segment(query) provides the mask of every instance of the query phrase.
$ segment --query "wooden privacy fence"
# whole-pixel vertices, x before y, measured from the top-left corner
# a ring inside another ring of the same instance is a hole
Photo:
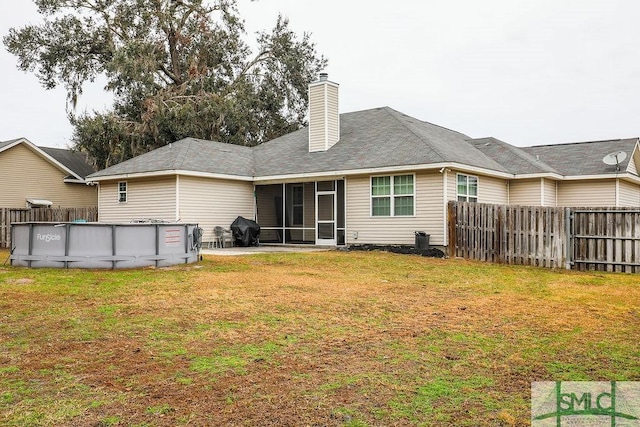
[[[640,209],[602,208],[559,208],[549,207],[480,204],[463,202],[450,202],[448,211],[449,251],[450,256],[501,263],[584,270],[631,272],[640,272]]]
[[[597,210],[576,208],[571,210],[572,233],[571,237],[573,249],[571,262],[576,270],[612,271],[634,273],[640,272],[640,211],[636,208],[627,209],[613,208],[604,208]]]
[[[70,222],[78,220],[84,220],[88,222],[94,222],[98,220],[98,211],[97,207],[87,207],[83,208],[40,208],[36,209],[18,208],[0,208],[0,248],[9,248],[11,236],[11,224],[22,222]]]

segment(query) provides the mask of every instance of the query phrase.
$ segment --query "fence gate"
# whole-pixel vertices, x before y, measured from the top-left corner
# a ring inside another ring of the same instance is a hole
[[[633,208],[628,209],[620,208],[607,208],[589,209],[573,208],[570,213],[571,233],[570,232],[571,264],[572,269],[584,271],[602,271],[636,273],[640,272],[640,210]]]

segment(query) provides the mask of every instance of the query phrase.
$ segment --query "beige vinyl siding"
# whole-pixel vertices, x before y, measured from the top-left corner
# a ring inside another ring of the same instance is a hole
[[[478,203],[503,204],[508,203],[508,188],[506,180],[497,178],[482,176],[478,176]]]
[[[442,175],[437,172],[431,173],[417,172],[415,182],[415,217],[371,217],[370,212],[370,188],[371,184],[370,175],[355,176],[346,178],[347,210],[347,244],[415,244],[414,231],[424,231],[431,235],[430,243],[436,245],[443,245],[444,239],[444,209],[442,185]],[[354,239],[354,232],[358,233],[358,238]],[[402,172],[406,174],[411,172]]]
[[[558,182],[558,192],[557,194],[558,206],[587,207],[615,206],[615,195],[616,191],[614,178],[609,180],[591,180],[569,181],[562,181]]]
[[[541,205],[541,187],[542,183],[540,178],[533,178],[535,179],[517,180],[511,180],[509,184],[509,204],[513,205],[536,206]]]
[[[447,201],[457,201],[457,171],[447,170],[447,176],[446,180],[447,190],[446,195]]]
[[[626,181],[620,180],[619,183],[619,207],[640,207],[640,185]]]
[[[88,207],[97,205],[97,187],[76,183],[65,183],[64,178],[69,174],[55,166],[41,155],[24,144],[19,144],[0,153],[0,207],[8,207],[17,208],[26,207],[26,199],[45,199],[53,202],[52,207]]]
[[[322,86],[318,85],[309,87],[309,151],[312,152],[325,150],[324,130],[324,90]]]
[[[329,82],[325,82],[317,84],[312,84],[309,88],[309,152],[321,151],[325,151],[336,143],[339,138],[339,122],[338,99],[338,86]]]
[[[179,176],[178,180],[179,194],[179,209],[178,216],[181,222],[192,223],[198,223],[204,231],[203,241],[207,242],[212,241],[214,226],[221,226],[228,229],[233,221],[239,216],[254,220],[253,184],[249,182],[191,177]]]
[[[637,146],[636,146],[632,154],[628,164],[627,171],[627,172],[631,173],[635,175],[638,175],[638,169],[639,168],[636,166],[640,164],[640,151],[639,151]]]
[[[542,179],[543,193],[543,206],[556,207],[556,182],[548,179]]]
[[[338,142],[340,133],[339,120],[338,91],[338,86],[331,84],[327,84],[327,116],[328,148],[330,148]]]
[[[478,203],[485,203],[506,204],[508,201],[508,188],[507,181],[502,179],[467,173],[453,170],[449,170],[447,173],[447,201],[457,201],[457,175],[460,174],[470,176],[478,177]]]
[[[99,221],[104,222],[129,222],[135,219],[158,219],[168,221],[176,221],[176,177],[171,175],[170,177],[159,177],[152,179],[143,179],[125,180],[127,184],[127,202],[123,203],[118,202],[118,183],[124,180],[101,182],[99,194]]]

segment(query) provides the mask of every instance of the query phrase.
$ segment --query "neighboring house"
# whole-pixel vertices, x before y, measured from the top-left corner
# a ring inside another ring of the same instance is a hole
[[[85,181],[85,177],[95,171],[88,162],[84,154],[62,149],[36,146],[24,137],[8,141],[0,142],[0,207],[18,208],[23,207],[88,207],[97,205],[97,189],[95,185],[90,185]]]
[[[206,231],[205,240],[216,225],[228,226],[238,216],[256,219],[261,226],[261,242],[304,243],[326,245],[361,244],[414,244],[414,231],[424,231],[431,235],[430,244],[447,246],[447,202],[455,200],[502,204],[606,206],[640,206],[640,157],[637,139],[523,148],[518,148],[492,138],[473,139],[461,133],[419,120],[386,107],[338,115],[338,85],[322,77],[309,88],[309,126],[252,148],[187,138],[90,175],[87,180],[99,183],[99,218],[106,222],[148,218],[199,223]],[[628,156],[617,168],[601,162],[606,153],[624,151]]]

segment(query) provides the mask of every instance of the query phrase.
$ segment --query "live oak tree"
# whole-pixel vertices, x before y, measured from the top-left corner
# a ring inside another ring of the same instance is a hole
[[[10,29],[4,40],[7,50],[17,56],[19,69],[34,72],[43,86],[48,89],[61,85],[66,89],[68,114],[74,129],[72,140],[75,149],[87,152],[100,169],[185,137],[192,137],[245,145],[255,145],[304,126],[307,107],[307,85],[326,65],[326,60],[318,55],[308,33],[298,36],[289,28],[288,19],[279,17],[272,31],[258,33],[253,50],[245,40],[244,23],[233,0],[34,0],[44,20],[42,24]],[[75,107],[84,85],[102,75],[106,77],[106,90],[114,94],[114,104],[108,111],[75,113]]]

